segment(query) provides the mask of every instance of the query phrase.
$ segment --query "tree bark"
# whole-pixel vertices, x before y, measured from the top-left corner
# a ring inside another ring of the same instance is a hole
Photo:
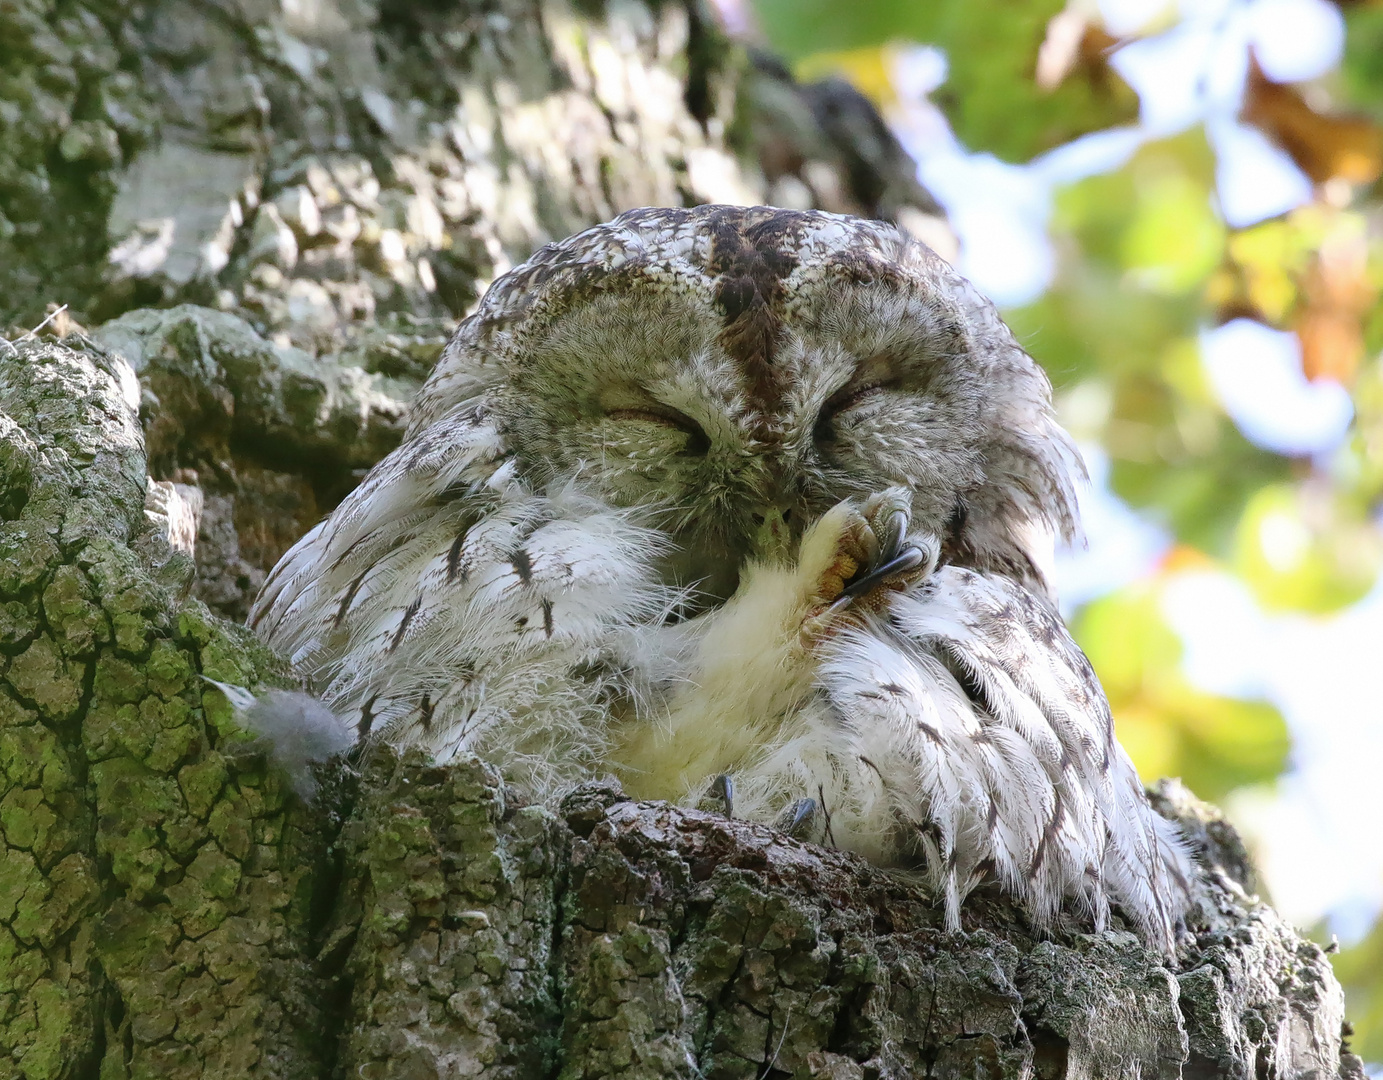
[[[310,804],[297,797],[261,742],[237,728],[228,701],[207,679],[243,685],[286,684],[287,672],[252,636],[188,596],[193,562],[170,548],[145,504],[145,463],[133,369],[97,348],[25,342],[0,354],[0,596],[0,776],[0,1018],[0,1076],[31,1077],[667,1077],[1207,1077],[1361,1077],[1358,1060],[1342,1052],[1343,998],[1325,957],[1252,895],[1244,851],[1225,823],[1174,785],[1163,786],[1161,806],[1185,822],[1202,859],[1193,931],[1174,972],[1126,931],[1090,936],[1074,924],[1041,935],[1000,895],[983,892],[967,901],[965,933],[951,936],[924,891],[901,875],[743,823],[624,798],[614,786],[589,784],[554,809],[525,804],[477,759],[442,767],[381,749],[355,770],[338,762]]]
[[[306,802],[208,679],[244,686],[292,686],[291,672],[238,624],[267,567],[399,439],[409,400],[459,315],[495,275],[539,245],[642,202],[767,201],[894,218],[945,247],[945,222],[868,103],[839,83],[800,88],[784,70],[727,42],[696,1],[404,3],[400,0],[330,0],[279,7],[257,0],[28,2],[0,6],[7,65],[0,114],[12,131],[0,144],[0,310],[33,326],[48,299],[72,305],[47,328],[65,337],[0,343],[0,1077],[280,1077],[1361,1077],[1342,1045],[1342,996],[1325,958],[1256,898],[1241,845],[1213,811],[1167,785],[1159,805],[1185,822],[1203,857],[1193,935],[1174,970],[1120,930],[1093,937],[1074,924],[1041,935],[998,893],[980,892],[964,907],[965,933],[949,936],[926,894],[906,877],[742,823],[629,799],[596,782],[554,807],[527,805],[479,760],[442,767],[387,751],[320,770],[318,795]],[[182,532],[196,535],[195,555],[167,545]]]

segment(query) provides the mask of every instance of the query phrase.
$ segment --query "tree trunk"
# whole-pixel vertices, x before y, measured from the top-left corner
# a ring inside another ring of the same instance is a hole
[[[7,66],[0,117],[19,116],[0,148],[0,309],[33,325],[47,299],[72,305],[50,325],[66,338],[0,344],[0,1077],[360,1077],[1325,1077],[1363,1075],[1341,1044],[1342,996],[1325,958],[1255,898],[1239,840],[1212,811],[1168,785],[1159,805],[1185,822],[1203,855],[1194,935],[1174,971],[1122,931],[1092,937],[1073,924],[1042,936],[997,892],[973,895],[955,936],[915,882],[755,826],[629,799],[596,782],[554,808],[526,805],[479,760],[441,767],[386,751],[318,771],[319,791],[307,801],[210,683],[290,685],[288,668],[237,624],[269,565],[399,439],[409,398],[460,313],[495,275],[540,244],[644,202],[765,201],[892,217],[944,245],[945,224],[872,109],[840,83],[803,88],[773,64],[730,45],[696,2],[418,4],[387,0],[149,2],[30,2],[0,7]]]

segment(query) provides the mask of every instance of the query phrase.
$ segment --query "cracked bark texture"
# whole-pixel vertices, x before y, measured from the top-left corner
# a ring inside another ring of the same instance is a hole
[[[1342,1050],[1343,998],[1325,957],[1254,895],[1242,845],[1218,816],[1171,783],[1159,791],[1159,807],[1184,821],[1202,859],[1191,935],[1172,967],[1117,929],[1095,937],[1072,925],[1039,935],[1001,895],[980,891],[965,905],[963,934],[946,933],[940,912],[916,884],[841,853],[800,844],[769,829],[626,798],[609,783],[588,784],[555,808],[527,805],[476,759],[439,768],[414,753],[325,766],[311,806],[294,796],[262,744],[236,727],[228,702],[206,679],[253,686],[289,685],[283,666],[239,626],[212,616],[190,593],[192,559],[171,549],[144,508],[147,464],[139,423],[140,382],[128,362],[95,346],[26,342],[0,351],[0,833],[0,1077],[680,1077],[751,1078],[1056,1077],[1363,1077],[1358,1060]]]

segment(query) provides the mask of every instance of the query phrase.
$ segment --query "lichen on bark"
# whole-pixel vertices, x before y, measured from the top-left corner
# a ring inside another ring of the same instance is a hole
[[[203,676],[241,683],[284,678],[283,666],[244,630],[216,620],[196,601],[179,602],[193,566],[163,546],[144,518],[145,457],[136,415],[139,387],[129,366],[98,352],[29,343],[0,353],[0,413],[6,512],[0,526],[0,587],[9,621],[0,661],[0,827],[4,836],[0,902],[0,1077],[231,1076],[280,1061],[293,1066],[279,1075],[317,1075],[306,1049],[320,1010],[310,989],[306,941],[318,830],[308,814],[290,809],[283,784]]]

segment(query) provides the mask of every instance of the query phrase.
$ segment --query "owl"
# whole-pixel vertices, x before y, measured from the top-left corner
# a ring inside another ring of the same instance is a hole
[[[415,404],[404,442],[272,570],[250,622],[306,674],[354,740],[424,746],[439,761],[474,751],[540,800],[594,776],[616,774],[630,795],[716,809],[925,875],[956,930],[964,897],[979,881],[998,881],[1044,926],[1065,908],[1103,929],[1114,905],[1150,945],[1170,952],[1189,897],[1190,859],[1175,827],[1154,812],[1122,747],[1097,678],[1057,614],[1045,566],[1053,538],[1075,533],[1079,458],[1053,416],[1048,382],[987,301],[932,251],[889,224],[817,212],[707,206],[635,210],[544,249],[495,282],[455,334]]]

